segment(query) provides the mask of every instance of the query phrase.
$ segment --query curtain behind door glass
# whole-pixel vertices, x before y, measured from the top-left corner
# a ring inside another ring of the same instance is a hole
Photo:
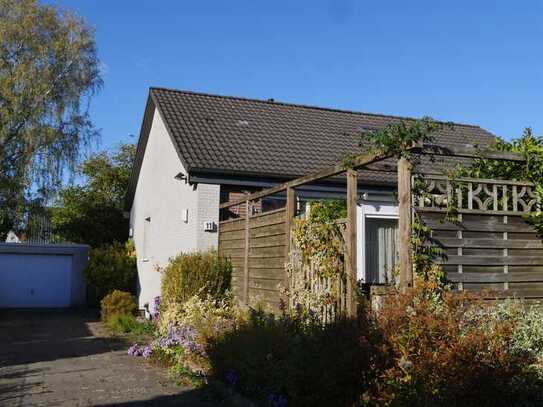
[[[366,274],[367,282],[384,284],[393,282],[393,271],[396,264],[398,256],[397,247],[397,220],[387,219],[375,219],[367,218],[365,223],[366,251],[365,255],[366,259]]]

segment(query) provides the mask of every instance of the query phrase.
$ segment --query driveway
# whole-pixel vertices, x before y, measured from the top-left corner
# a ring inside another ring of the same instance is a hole
[[[4,407],[15,406],[208,406],[216,404],[203,400],[200,392],[178,386],[169,379],[163,369],[153,367],[141,358],[129,357],[126,353],[126,344],[116,339],[108,338],[101,334],[101,324],[91,312],[50,310],[38,311],[15,311],[1,310],[0,315],[0,405]]]

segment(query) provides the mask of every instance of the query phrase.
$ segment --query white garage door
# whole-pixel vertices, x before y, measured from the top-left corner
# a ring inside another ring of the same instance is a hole
[[[69,307],[71,303],[71,281],[72,255],[0,254],[0,308],[20,308]]]

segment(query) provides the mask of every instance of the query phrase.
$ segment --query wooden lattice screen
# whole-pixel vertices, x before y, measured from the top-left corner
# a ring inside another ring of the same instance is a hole
[[[274,310],[279,309],[281,284],[286,288],[286,278],[285,265],[286,261],[285,208],[258,214],[251,214],[252,210],[246,210],[246,217],[223,221],[219,223],[219,253],[223,256],[230,258],[233,266],[232,287],[234,295],[248,303],[260,302]]]
[[[423,178],[428,193],[414,198],[413,207],[423,222],[432,229],[432,237],[443,247],[446,257],[441,261],[449,279],[461,290],[476,290],[487,289],[499,291],[504,296],[513,296],[537,299],[543,299],[543,245],[534,228],[525,220],[525,216],[538,207],[539,203],[532,183],[524,182],[465,178],[451,180],[441,176],[427,176]],[[456,218],[451,221],[445,220],[444,215],[452,205],[456,208]]]

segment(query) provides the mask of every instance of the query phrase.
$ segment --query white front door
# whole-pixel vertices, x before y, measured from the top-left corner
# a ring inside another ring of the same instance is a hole
[[[397,204],[390,202],[361,201],[358,206],[357,219],[357,275],[358,279],[366,283],[383,284],[390,281],[391,273],[396,263],[397,257],[397,231],[398,209]]]

